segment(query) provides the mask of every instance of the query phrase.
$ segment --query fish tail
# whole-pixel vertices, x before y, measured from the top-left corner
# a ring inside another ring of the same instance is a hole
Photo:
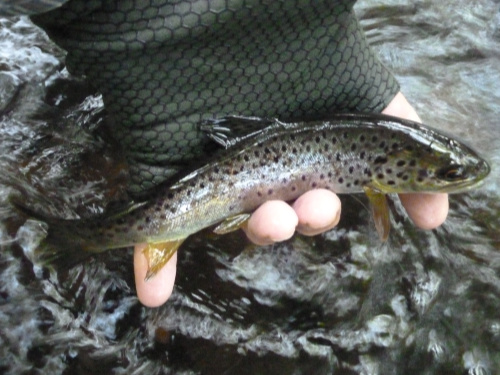
[[[46,216],[28,207],[21,200],[11,197],[10,202],[18,211],[29,218],[27,222],[37,223],[36,228],[31,228],[37,232],[36,236],[40,239],[38,243],[25,238],[24,234],[28,235],[28,232],[18,234],[17,240],[20,245],[29,254],[33,262],[46,268],[52,269],[56,271],[64,271],[88,259],[93,253],[89,249],[84,237],[77,228],[82,226],[81,220],[66,220]],[[33,237],[33,231],[31,231],[29,237]],[[30,228],[34,225],[28,225]]]
[[[93,252],[87,250],[75,234],[63,227],[54,227],[54,225],[49,224],[47,235],[40,243],[35,252],[36,260],[45,267],[54,269],[57,271],[62,271],[71,268],[84,261],[88,260],[93,254]]]

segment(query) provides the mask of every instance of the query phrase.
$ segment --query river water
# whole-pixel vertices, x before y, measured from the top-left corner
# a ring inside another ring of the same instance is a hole
[[[285,243],[259,248],[248,243],[240,232],[216,238],[207,231],[190,238],[179,251],[178,280],[172,300],[156,310],[141,307],[135,296],[130,249],[105,253],[60,274],[48,272],[34,259],[33,248],[42,226],[19,215],[8,203],[8,195],[19,191],[24,200],[43,212],[68,217],[98,215],[113,197],[123,197],[126,168],[116,149],[97,131],[106,115],[99,94],[64,71],[64,54],[25,19],[0,20],[0,323],[0,373],[13,374],[410,374],[500,374],[500,253],[498,167],[500,148],[497,126],[500,116],[500,19],[498,1],[442,1],[369,0],[357,2],[356,9],[373,47],[397,76],[404,92],[425,122],[466,140],[490,161],[493,173],[478,191],[452,196],[449,220],[439,229],[425,232],[413,227],[395,199],[392,232],[387,244],[379,243],[363,197],[343,197],[343,216],[339,227],[321,236],[306,238],[297,236]]]

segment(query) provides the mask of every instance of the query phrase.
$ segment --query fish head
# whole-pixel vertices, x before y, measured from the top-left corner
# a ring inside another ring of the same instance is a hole
[[[389,151],[384,157],[385,162],[383,166],[378,166],[375,175],[373,186],[380,191],[390,193],[412,193],[416,192],[425,193],[457,193],[467,191],[480,185],[490,172],[490,166],[478,153],[464,143],[427,128],[426,131],[410,133],[404,138],[400,140],[398,147]]]

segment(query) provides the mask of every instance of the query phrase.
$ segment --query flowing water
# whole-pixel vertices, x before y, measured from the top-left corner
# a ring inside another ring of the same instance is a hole
[[[188,239],[179,253],[177,284],[171,301],[156,310],[142,307],[135,298],[130,250],[110,251],[60,274],[47,272],[33,258],[33,247],[42,227],[15,212],[8,203],[8,194],[19,190],[39,210],[63,217],[85,217],[99,214],[112,198],[123,197],[127,171],[118,151],[98,130],[106,116],[99,94],[63,70],[64,54],[25,19],[0,20],[0,368],[0,374],[367,374],[500,374],[500,227],[499,180],[500,144],[497,127],[500,115],[500,17],[498,1],[442,1],[368,0],[357,3],[356,9],[373,47],[397,76],[407,97],[425,122],[467,140],[491,162],[493,174],[478,191],[451,197],[450,217],[440,229],[425,232],[414,228],[395,199],[393,229],[386,245],[379,242],[363,197],[343,197],[343,216],[338,228],[315,238],[296,237],[285,243],[260,248],[250,245],[240,233],[217,237],[207,231]]]

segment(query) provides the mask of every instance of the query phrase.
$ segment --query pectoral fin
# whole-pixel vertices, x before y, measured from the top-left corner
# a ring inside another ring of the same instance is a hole
[[[376,229],[379,235],[381,241],[386,241],[388,237],[390,230],[390,215],[389,208],[387,202],[386,195],[377,190],[369,187],[365,187],[364,189],[367,196],[371,205],[373,219],[374,219]]]
[[[150,279],[155,276],[158,271],[167,263],[178,249],[185,239],[180,239],[172,241],[160,243],[148,243],[146,248],[143,251],[143,255],[144,254],[148,262],[148,270],[145,279],[146,281]]]
[[[214,233],[219,234],[224,234],[241,229],[250,218],[251,214],[245,213],[229,217],[222,222],[214,229]]]

